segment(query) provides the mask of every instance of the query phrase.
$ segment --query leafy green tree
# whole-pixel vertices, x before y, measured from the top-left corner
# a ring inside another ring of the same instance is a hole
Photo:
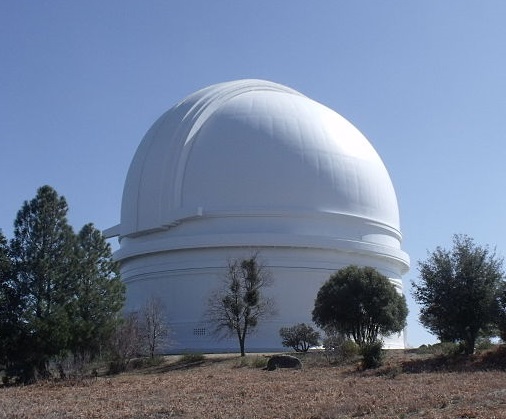
[[[360,267],[352,265],[336,271],[323,285],[318,292],[312,314],[314,322],[323,329],[331,328],[347,337],[352,339],[362,348],[377,342],[381,335],[388,335],[401,332],[405,326],[408,312],[405,297],[397,292],[395,287],[388,278],[381,274],[376,269],[369,267]]]
[[[78,263],[73,274],[75,282],[73,286],[76,291],[74,302],[68,306],[69,316],[72,326],[69,348],[76,357],[92,359],[101,353],[104,342],[107,342],[114,331],[119,319],[119,312],[123,306],[125,297],[124,285],[119,278],[118,263],[113,261],[111,248],[100,231],[90,223],[84,226],[77,235],[76,256]]]
[[[506,342],[506,283],[503,282],[499,289],[497,297],[497,307],[498,311],[497,316],[497,323],[498,333],[503,342]]]
[[[476,245],[471,237],[464,235],[454,235],[453,240],[453,247],[449,250],[439,247],[429,255],[427,259],[419,262],[420,283],[412,282],[414,300],[421,305],[420,321],[425,327],[442,341],[458,342],[463,343],[466,354],[474,353],[476,340],[480,335],[487,336],[491,335],[493,326],[497,318],[497,295],[501,287],[503,276],[502,259],[496,257],[495,253],[490,251],[488,247]]]
[[[284,327],[280,329],[279,333],[282,339],[282,345],[286,347],[291,347],[297,352],[307,352],[310,347],[317,346],[319,342],[320,336],[319,332],[312,327],[304,323],[300,323],[291,327]]]
[[[10,244],[14,270],[12,285],[14,292],[21,296],[22,313],[18,320],[18,327],[22,330],[23,344],[30,351],[24,358],[25,368],[24,375],[26,380],[33,379],[36,371],[43,376],[47,375],[48,360],[60,353],[67,345],[70,335],[70,326],[67,305],[72,303],[76,294],[72,273],[76,268],[76,260],[74,256],[75,237],[66,217],[68,207],[65,198],[60,196],[49,186],[42,186],[37,192],[36,197],[29,202],[25,201],[14,222],[14,237]]]
[[[240,348],[241,356],[245,356],[245,338],[257,328],[261,320],[275,313],[274,302],[263,294],[262,290],[272,284],[272,278],[264,266],[260,264],[256,254],[249,259],[229,261],[223,288],[215,292],[209,300],[208,319],[215,327],[214,332],[216,336],[237,336]]]

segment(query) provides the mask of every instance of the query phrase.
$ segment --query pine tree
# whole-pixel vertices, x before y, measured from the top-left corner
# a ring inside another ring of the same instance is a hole
[[[16,341],[16,331],[17,315],[19,312],[19,299],[12,286],[12,266],[9,253],[9,249],[7,240],[0,229],[0,365],[8,367],[10,357]]]
[[[25,381],[33,379],[36,371],[43,376],[47,376],[49,360],[63,351],[67,346],[70,336],[70,326],[68,307],[75,299],[76,295],[72,273],[76,268],[75,247],[75,236],[66,219],[68,208],[65,198],[60,196],[49,186],[44,186],[38,189],[36,197],[30,201],[25,201],[14,222],[14,237],[10,244],[14,270],[12,285],[14,293],[21,296],[21,304],[22,312],[18,319],[18,327],[22,335],[18,345],[26,349],[20,355],[23,359],[24,368],[23,377]]]
[[[77,236],[77,258],[79,263],[75,273],[75,283],[77,297],[73,305],[70,315],[73,325],[72,330],[71,349],[75,356],[82,358],[88,357],[93,358],[100,354],[104,342],[108,341],[118,322],[118,313],[124,304],[124,286],[120,279],[118,271],[118,264],[112,260],[112,254],[111,249],[101,232],[90,223],[82,228]]]

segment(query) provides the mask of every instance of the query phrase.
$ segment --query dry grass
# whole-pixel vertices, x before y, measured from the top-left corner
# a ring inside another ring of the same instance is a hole
[[[271,372],[242,366],[238,357],[206,358],[205,362],[190,366],[168,363],[157,367],[111,377],[104,377],[76,382],[47,382],[25,387],[0,388],[0,418],[182,418],[305,418],[310,419],[365,417],[388,418],[506,418],[506,373],[499,369],[485,371],[480,369],[487,365],[483,359],[476,360],[472,366],[468,362],[460,372],[450,372],[459,369],[454,366],[448,372],[431,357],[399,351],[390,353],[385,366],[378,370],[361,372],[353,365],[333,367],[306,360],[303,370],[278,370]],[[423,372],[430,367],[436,362],[436,372]],[[404,369],[422,372],[406,373]]]

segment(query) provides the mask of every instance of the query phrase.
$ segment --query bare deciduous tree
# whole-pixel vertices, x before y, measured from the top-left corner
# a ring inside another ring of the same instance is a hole
[[[167,321],[166,306],[162,299],[152,295],[145,303],[141,310],[141,335],[144,345],[147,349],[150,357],[153,358],[161,345],[167,342],[170,329]]]
[[[127,366],[131,359],[138,355],[141,349],[141,343],[139,319],[138,313],[130,312],[132,313],[126,313],[113,334],[110,343],[110,348],[112,361],[111,364],[111,372],[120,372],[126,370]]]

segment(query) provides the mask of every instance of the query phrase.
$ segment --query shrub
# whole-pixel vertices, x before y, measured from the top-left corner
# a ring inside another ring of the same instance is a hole
[[[238,359],[234,366],[234,368],[256,368],[260,369],[261,368],[265,368],[267,365],[268,359],[263,356],[257,355],[252,357],[248,356],[242,357],[242,356]]]
[[[244,357],[241,356],[237,361],[234,366],[236,368],[242,368],[250,366],[248,360],[246,356]]]
[[[465,345],[462,343],[446,342],[442,342],[441,345],[441,349],[442,353],[444,356],[455,357],[457,356],[465,353]]]
[[[462,345],[458,343],[450,342],[441,342],[430,345],[422,345],[414,351],[419,354],[430,354],[438,356],[456,356],[460,354],[464,353],[464,349]]]
[[[282,339],[282,345],[286,347],[291,347],[297,352],[307,352],[310,347],[319,345],[320,334],[312,327],[304,323],[300,323],[291,327],[284,327],[280,329],[279,333]]]
[[[331,363],[342,363],[350,360],[356,357],[359,353],[359,348],[356,343],[339,333],[332,330],[326,330],[327,337],[324,339],[323,344],[327,360]]]
[[[201,353],[197,352],[190,352],[182,355],[179,361],[181,363],[192,363],[203,362],[205,359],[205,355]]]
[[[126,367],[122,362],[116,360],[110,362],[109,365],[107,373],[109,375],[115,375],[125,371]]]
[[[479,351],[485,351],[493,348],[495,346],[494,345],[490,338],[479,338],[477,341],[476,346],[476,350]]]
[[[349,339],[346,339],[343,343],[340,348],[340,352],[343,359],[346,360],[351,359],[358,355],[359,353],[359,346],[353,341]]]
[[[365,344],[360,348],[360,352],[363,358],[362,361],[362,365],[363,369],[370,369],[377,368],[381,366],[383,361],[383,341],[373,341],[375,342]]]
[[[150,357],[137,358],[131,361],[129,365],[132,369],[139,369],[158,366],[158,365],[162,364],[164,360],[163,356],[156,356],[152,357],[148,356]]]
[[[254,356],[256,357],[252,358],[250,364],[252,368],[265,368],[267,365],[268,359],[262,356]]]
[[[409,350],[412,352],[418,354],[434,354],[434,350],[432,347],[432,345],[423,344],[417,348]]]
[[[49,370],[53,376],[59,376],[60,379],[80,379],[91,376],[92,373],[103,360],[96,358],[92,360],[92,356],[90,352],[83,352],[79,355],[63,354],[49,363]]]
[[[109,371],[110,374],[115,374],[126,370],[130,361],[139,355],[141,346],[139,327],[139,319],[137,313],[131,312],[126,314],[122,320],[117,326],[109,342],[109,356],[111,360]]]

